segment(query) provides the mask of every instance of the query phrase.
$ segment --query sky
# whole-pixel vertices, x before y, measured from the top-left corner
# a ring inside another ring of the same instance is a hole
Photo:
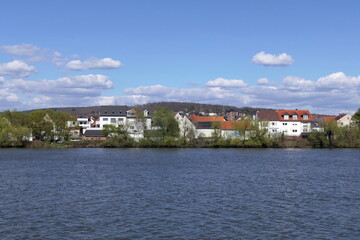
[[[107,105],[132,105],[163,101],[175,101],[230,105],[240,107],[259,107],[281,109],[308,109],[313,113],[334,114],[355,112],[360,106],[360,0],[335,1],[331,0],[248,0],[177,0],[84,0],[40,1],[0,0],[0,110],[25,110],[38,108]]]

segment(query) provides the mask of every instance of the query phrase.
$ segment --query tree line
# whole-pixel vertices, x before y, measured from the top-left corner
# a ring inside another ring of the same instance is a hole
[[[67,140],[69,137],[69,130],[66,126],[66,121],[76,121],[75,117],[67,113],[61,112],[56,112],[52,110],[36,110],[29,113],[25,113],[16,111],[11,111],[7,110],[0,115],[0,147],[23,147],[31,138],[35,140],[54,141],[58,139],[62,139]]]
[[[69,133],[71,129],[66,126],[66,121],[76,121],[75,117],[67,113],[50,110],[36,110],[29,113],[25,113],[16,111],[6,111],[0,115],[0,147],[22,147],[26,145],[31,138],[45,142],[54,142],[60,139],[64,140],[66,146],[73,147],[87,147],[91,146],[102,147],[250,147],[254,148],[303,147],[326,148],[338,147],[339,148],[356,148],[360,147],[360,109],[354,114],[353,118],[354,124],[347,126],[338,126],[336,122],[328,122],[323,125],[324,132],[311,132],[306,139],[287,139],[282,135],[274,137],[269,135],[266,129],[261,128],[258,123],[251,121],[251,119],[246,119],[234,127],[239,133],[236,138],[226,138],[221,135],[220,126],[217,122],[213,124],[214,132],[211,137],[195,137],[195,133],[191,129],[180,136],[180,131],[178,123],[174,117],[174,113],[168,109],[160,107],[156,109],[152,117],[152,129],[144,129],[145,119],[141,111],[138,111],[137,120],[138,128],[144,130],[144,137],[136,141],[130,137],[129,132],[122,126],[117,127],[113,126],[104,127],[103,134],[109,138],[105,141],[99,141],[95,144],[96,141],[68,142],[70,136]]]

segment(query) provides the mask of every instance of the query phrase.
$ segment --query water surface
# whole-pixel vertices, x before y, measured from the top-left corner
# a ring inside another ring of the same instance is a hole
[[[360,239],[360,150],[326,150],[280,149],[258,150],[214,149],[69,149],[34,150],[0,150],[0,239]]]

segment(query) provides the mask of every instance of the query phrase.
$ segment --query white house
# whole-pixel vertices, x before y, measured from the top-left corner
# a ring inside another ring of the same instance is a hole
[[[130,108],[130,109],[126,106],[100,106],[99,118],[96,122],[96,126],[89,129],[94,130],[103,130],[105,125],[112,125],[116,127],[123,126],[127,131],[131,137],[135,139],[139,139],[144,137],[144,130],[151,128],[151,119],[148,110],[143,110],[143,118],[138,118],[136,109]],[[85,122],[83,118],[84,126],[86,122]]]
[[[260,126],[268,129],[268,133],[271,135],[278,135],[282,134],[285,136],[295,137],[299,137],[301,134],[311,132],[311,128],[312,116],[308,110],[266,110],[262,111],[258,111],[256,117],[262,123]]]
[[[342,127],[343,126],[347,126],[353,123],[352,118],[353,117],[349,114],[338,114],[340,115],[335,118],[335,119],[337,122],[338,126]]]

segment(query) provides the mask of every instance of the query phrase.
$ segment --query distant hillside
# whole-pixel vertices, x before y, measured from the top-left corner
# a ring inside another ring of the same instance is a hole
[[[153,103],[149,103],[139,106],[141,107],[148,110],[152,113],[154,111],[156,107],[163,107],[171,110],[174,112],[182,111],[187,112],[206,112],[204,113],[214,112],[220,114],[221,114],[227,111],[232,110],[251,115],[255,114],[257,110],[263,110],[266,108],[258,108],[244,107],[240,108],[233,106],[223,105],[207,104],[187,102],[157,102]]]
[[[149,103],[142,105],[136,105],[149,111],[151,113],[153,113],[156,107],[162,107],[167,108],[175,112],[181,111],[188,112],[203,112],[207,113],[212,112],[222,114],[227,111],[232,110],[251,115],[253,115],[259,110],[265,110],[265,108],[257,108],[245,107],[239,108],[234,106],[222,105],[208,104],[185,102],[157,102],[153,103]],[[81,116],[98,116],[100,111],[100,106],[91,106],[87,107],[73,107],[51,108],[46,108],[59,112],[65,112],[73,115],[78,117]],[[25,112],[30,112],[36,110],[36,109],[27,111]],[[136,106],[127,106],[131,108]],[[44,108],[40,110],[45,110]]]

